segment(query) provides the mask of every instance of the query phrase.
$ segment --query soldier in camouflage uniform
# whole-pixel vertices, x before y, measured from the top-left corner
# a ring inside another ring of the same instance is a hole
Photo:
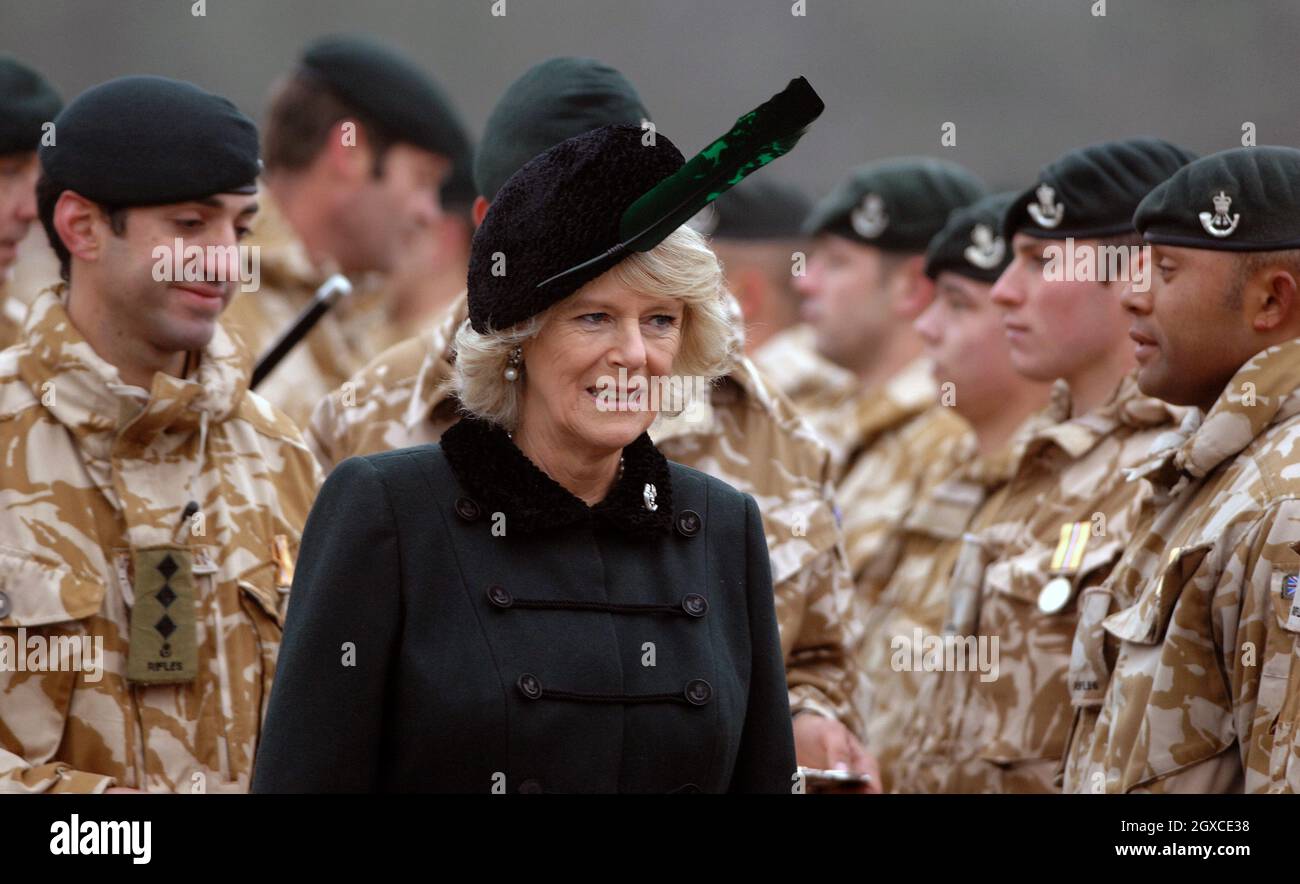
[[[1150,483],[1154,491],[1138,515],[1139,529],[1111,579],[1084,598],[1069,679],[1076,718],[1066,766],[1065,789],[1074,792],[1293,792],[1300,788],[1300,762],[1296,755],[1300,686],[1300,610],[1295,591],[1300,572],[1300,478],[1294,456],[1300,439],[1300,254],[1300,150],[1260,146],[1217,153],[1187,166],[1150,194],[1138,208],[1134,223],[1151,246],[1151,291],[1127,293],[1125,300],[1138,346],[1138,381],[1143,391],[1192,408],[1178,431],[1133,472],[1133,482]]]
[[[1042,423],[1034,429],[1008,482],[987,500],[971,520],[946,591],[948,605],[943,638],[955,653],[928,673],[903,738],[913,750],[900,769],[899,790],[929,792],[1057,792],[1058,775],[1071,719],[1066,677],[1077,614],[1075,596],[1106,578],[1131,534],[1130,508],[1140,489],[1124,480],[1123,470],[1140,462],[1160,435],[1177,424],[1178,412],[1165,403],[1142,394],[1130,372],[1135,361],[1120,297],[1128,278],[1110,278],[1104,266],[1079,279],[1048,272],[1046,263],[1068,237],[1080,255],[1108,238],[1132,233],[1132,212],[1143,196],[1191,158],[1187,152],[1153,138],[1103,143],[1073,151],[1040,172],[1040,183],[1022,194],[1007,211],[1002,233],[1012,242],[1014,258],[991,292],[1002,311],[1013,365],[1024,375],[1042,381],[1058,379]]]
[[[303,427],[316,404],[384,349],[413,332],[409,317],[401,318],[382,277],[398,268],[403,249],[441,214],[439,192],[454,163],[468,157],[468,142],[457,116],[437,85],[415,64],[382,44],[356,37],[325,37],[307,48],[296,70],[273,96],[266,129],[265,204],[250,244],[261,250],[261,288],[237,296],[222,322],[260,356],[310,303],[314,292],[332,272],[343,272],[351,277],[356,292],[333,307],[263,383],[258,391]]]
[[[865,637],[861,653],[865,689],[856,704],[866,725],[866,743],[879,760],[885,790],[891,789],[894,769],[907,750],[902,731],[926,675],[893,666],[897,645],[915,642],[916,629],[924,636],[940,632],[947,605],[946,582],[970,520],[980,505],[1012,476],[1022,449],[1025,421],[1046,403],[1047,386],[1019,375],[1012,367],[999,313],[989,299],[991,287],[1011,259],[1000,231],[1001,217],[1012,195],[990,196],[955,212],[927,250],[925,273],[936,285],[936,298],[916,322],[939,385],[951,385],[954,410],[972,426],[971,446],[963,451],[962,466],[914,501],[899,531],[897,563],[887,581],[864,579],[857,587],[858,615]]]
[[[957,467],[970,428],[950,408],[943,405],[920,339],[911,324],[933,299],[934,285],[924,274],[925,249],[953,211],[983,196],[982,184],[960,166],[927,158],[904,158],[863,165],[813,208],[805,227],[815,238],[806,273],[795,285],[805,297],[804,314],[813,329],[818,356],[853,374],[852,396],[824,411],[802,412],[831,447],[836,493],[850,565],[855,579],[886,580],[897,552],[889,547],[914,499]],[[796,399],[796,407],[813,407],[813,401]],[[776,378],[787,370],[770,361]]]
[[[874,774],[875,766],[856,736],[861,728],[850,703],[858,682],[848,627],[852,592],[830,497],[828,454],[789,404],[747,359],[739,358],[733,370],[714,387],[702,407],[671,421],[660,418],[649,434],[667,458],[707,472],[755,496],[763,516],[772,561],[777,610],[801,764],[822,768],[840,765]],[[455,333],[468,314],[462,295],[435,328],[388,351],[317,408],[307,434],[327,470],[347,457],[437,440],[461,416],[448,388]],[[564,137],[554,125],[593,128],[607,122],[641,121],[644,109],[622,75],[592,60],[560,58],[541,63],[512,85],[490,118],[476,161],[482,192],[492,196],[512,171],[511,164],[532,158],[518,153],[521,145],[550,146],[549,139]],[[541,130],[519,126],[536,117],[542,121]],[[527,96],[527,113],[508,112]]]
[[[257,128],[227,101],[188,84],[152,77],[128,77],[89,90],[58,116],[58,145],[41,150],[40,216],[70,282],[42,292],[29,310],[21,343],[0,353],[0,446],[10,453],[0,468],[0,792],[246,791],[278,653],[283,612],[302,528],[322,476],[294,425],[246,388],[251,361],[216,321],[235,284],[221,281],[217,258],[208,257],[203,280],[150,278],[154,249],[182,238],[187,247],[232,249],[256,208]]]
[[[36,71],[7,54],[0,54],[0,349],[10,346],[18,339],[29,299],[13,297],[8,284],[22,242],[36,217],[35,190],[38,168],[36,149],[42,136],[42,126],[52,121],[61,107],[61,100],[51,85]]]

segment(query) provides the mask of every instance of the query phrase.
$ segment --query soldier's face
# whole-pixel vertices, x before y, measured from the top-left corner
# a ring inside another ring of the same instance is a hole
[[[31,224],[36,217],[35,187],[39,168],[35,151],[0,156],[0,279],[15,262],[19,244],[26,235]]]
[[[120,233],[112,230],[107,219],[100,222],[101,255],[86,268],[94,271],[95,287],[111,315],[120,320],[127,335],[160,352],[169,353],[201,349],[212,339],[219,316],[233,295],[240,278],[238,245],[247,235],[258,205],[255,195],[222,194],[190,202],[128,209]],[[179,242],[181,261],[179,275],[175,259]]]
[[[888,275],[883,254],[876,248],[859,244],[833,234],[822,234],[815,239],[804,276],[795,278],[795,288],[803,298],[799,315],[813,330],[819,354],[838,364],[853,367],[862,357],[864,349],[869,351],[888,334],[891,326],[888,304]]]
[[[381,174],[376,178],[372,173],[361,179],[356,189],[345,202],[341,215],[347,231],[343,251],[337,257],[344,270],[351,272],[391,272],[399,265],[403,247],[421,228],[430,226],[442,216],[440,188],[451,166],[446,159],[410,145],[399,143],[390,147],[383,157]]]
[[[644,294],[624,287],[607,272],[551,309],[540,333],[522,346],[524,390],[519,422],[535,432],[568,445],[600,451],[622,448],[646,431],[656,416],[648,395],[652,380],[670,376],[682,338],[684,304],[681,300]]]
[[[1006,401],[1007,391],[1028,383],[1013,368],[999,310],[991,303],[991,286],[954,273],[942,272],[936,280],[935,298],[914,324],[934,365],[934,377],[941,385],[951,383],[955,394],[955,410],[969,420],[976,420],[995,411]]]
[[[1151,245],[1150,289],[1146,292],[1125,291],[1123,302],[1131,320],[1130,336],[1137,346],[1138,384],[1143,393],[1179,405],[1194,405],[1208,409],[1243,362],[1262,347],[1250,331],[1250,324],[1242,308],[1244,279],[1238,278],[1238,256],[1224,252]]]
[[[1127,345],[1128,321],[1120,301],[1124,284],[1049,278],[1048,269],[1051,257],[1046,249],[1064,247],[1060,241],[1039,239],[1018,232],[1013,239],[1013,261],[995,284],[991,293],[994,304],[1002,311],[1003,324],[1013,367],[1028,379],[1045,382],[1063,378],[1069,380],[1097,364],[1112,364],[1115,349]],[[1097,246],[1095,241],[1079,240],[1075,246]]]

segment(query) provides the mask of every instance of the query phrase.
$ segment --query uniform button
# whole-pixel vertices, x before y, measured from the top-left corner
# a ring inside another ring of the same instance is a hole
[[[487,588],[487,596],[491,604],[499,608],[508,608],[512,605],[513,601],[511,594],[502,586],[493,584]]]
[[[687,701],[693,705],[700,706],[706,705],[710,701],[712,694],[712,690],[710,685],[705,679],[694,679],[687,683],[685,690],[685,694]]]
[[[522,694],[528,699],[533,700],[538,699],[542,693],[542,688],[538,679],[532,674],[525,673],[518,678],[517,682],[517,686]]]
[[[4,619],[8,617],[12,608],[11,601],[7,593],[0,591],[0,619]]]
[[[459,496],[455,502],[455,510],[458,516],[467,521],[473,521],[479,518],[480,513],[480,509],[477,503],[471,498],[464,496]]]
[[[682,602],[682,607],[685,612],[692,617],[697,618],[703,617],[707,611],[708,607],[707,600],[701,595],[692,593],[685,596]]]
[[[678,514],[675,525],[678,532],[685,537],[693,537],[699,532],[702,525],[702,520],[698,513],[692,510],[687,509]]]
[[[539,780],[530,778],[521,782],[518,788],[519,794],[543,794],[543,789],[542,785]]]

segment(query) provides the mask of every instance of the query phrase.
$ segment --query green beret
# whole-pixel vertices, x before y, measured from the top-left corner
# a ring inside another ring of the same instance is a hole
[[[1162,140],[1153,138],[1137,138],[1100,143],[1076,149],[1041,169],[1037,183],[1020,194],[1007,211],[1002,233],[1009,242],[1017,231],[1043,239],[1102,238],[1134,233],[1133,214],[1138,205],[1149,192],[1195,158],[1195,154]]]
[[[455,157],[468,150],[468,140],[459,116],[435,81],[411,60],[375,40],[353,36],[328,36],[313,42],[304,52],[301,62],[303,68],[324,82],[346,103],[373,120],[399,140],[442,156]]]
[[[39,155],[43,175],[63,189],[73,191],[90,200],[117,207],[176,203],[223,193],[254,193],[260,168],[257,127],[228,100],[188,83],[152,76],[131,76],[113,80],[89,89],[71,102],[55,119],[56,144],[40,146]]]
[[[0,155],[36,151],[42,134],[42,125],[55,119],[62,106],[62,100],[50,83],[36,71],[7,53],[0,53]]]
[[[546,60],[532,67],[510,85],[494,107],[488,119],[474,159],[474,178],[479,193],[491,201],[505,181],[533,157],[569,138],[603,126],[619,124],[639,125],[650,118],[635,89],[621,72],[591,58],[558,57]]]
[[[801,237],[803,224],[811,207],[811,201],[801,190],[787,183],[759,178],[748,178],[720,196],[692,219],[690,226],[698,232],[719,241],[733,240],[750,242],[796,239]]]
[[[985,188],[970,172],[952,162],[924,157],[905,157],[878,161],[858,167],[827,196],[815,205],[805,225],[808,234],[832,233],[891,252],[922,253],[954,209],[970,204],[985,194]]]
[[[613,255],[576,276],[538,287],[540,283],[571,266],[573,261],[600,254],[619,241],[620,216],[636,199],[683,166],[685,159],[672,142],[660,133],[651,145],[644,145],[640,126],[619,125],[604,127],[570,138],[531,159],[501,187],[473,239],[468,275],[468,299],[470,324],[480,332],[509,327],[546,309],[617,264],[624,256]],[[506,258],[505,274],[495,272],[498,253]]]
[[[1275,146],[1259,146],[1226,150],[1192,162],[1149,193],[1137,208],[1133,224],[1147,242],[1209,250],[1236,251],[1268,251],[1300,248],[1300,149]]]
[[[985,283],[994,283],[1011,262],[1012,254],[1001,232],[1004,214],[1016,195],[1013,191],[984,197],[972,205],[953,210],[943,229],[932,239],[927,250],[924,271],[931,280],[936,279],[943,272],[951,272]]]

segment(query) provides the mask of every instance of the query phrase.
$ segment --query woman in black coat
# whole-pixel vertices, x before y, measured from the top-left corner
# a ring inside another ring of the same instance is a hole
[[[791,792],[796,783],[793,739],[763,526],[754,499],[698,471],[665,460],[646,433],[656,411],[683,407],[646,394],[649,386],[666,377],[708,380],[724,373],[737,345],[716,259],[698,234],[679,226],[630,255],[616,248],[620,217],[635,200],[682,169],[682,156],[662,134],[648,146],[639,127],[609,126],[566,141],[529,162],[502,188],[474,240],[469,279],[470,318],[457,335],[455,390],[466,416],[436,444],[347,460],[327,480],[305,529],[272,696],[256,764],[254,791],[603,792]],[[661,395],[692,388],[690,383],[658,388]]]

